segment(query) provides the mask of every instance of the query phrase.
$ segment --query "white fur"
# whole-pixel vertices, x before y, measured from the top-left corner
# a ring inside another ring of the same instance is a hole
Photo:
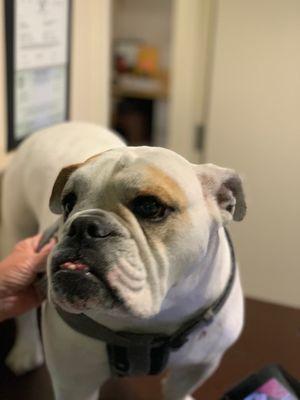
[[[147,294],[149,302],[141,312],[145,318],[133,314],[116,317],[102,309],[86,312],[90,317],[115,330],[131,330],[135,332],[158,332],[171,333],[190,315],[216,298],[225,287],[230,271],[230,252],[220,221],[212,223],[196,173],[190,164],[180,156],[164,149],[126,148],[120,139],[107,130],[93,125],[80,123],[66,123],[40,132],[34,135],[22,145],[4,177],[2,207],[2,239],[5,253],[9,252],[16,241],[48,226],[57,218],[48,209],[49,198],[56,176],[64,165],[81,162],[95,154],[111,148],[121,147],[119,152],[123,154],[122,162],[129,165],[127,172],[130,181],[135,172],[141,168],[140,158],[161,169],[176,182],[186,195],[191,209],[188,229],[180,238],[180,231],[171,249],[154,248],[145,243],[138,226],[130,229],[142,254],[146,276],[154,275]],[[51,302],[45,302],[43,309],[43,335],[46,359],[54,387],[56,400],[96,400],[101,386],[109,376],[105,345],[79,334],[68,327],[57,314]],[[237,276],[230,297],[211,325],[204,330],[193,332],[188,341],[180,350],[172,353],[169,362],[170,374],[164,383],[165,400],[192,400],[189,395],[215,371],[225,351],[239,336],[243,323],[243,300],[239,276]],[[17,346],[9,356],[9,364],[17,373],[41,364],[40,352],[34,350],[31,344],[28,349],[29,356],[24,357],[24,351],[31,335],[27,326],[21,323]],[[95,192],[112,173],[119,159],[115,150],[112,156],[107,153],[108,162],[103,177],[96,170],[98,161],[83,168],[81,173],[90,179],[91,194]],[[163,268],[159,269],[154,260],[159,259]],[[126,177],[121,177],[121,183],[127,185]],[[197,258],[187,256],[198,251]],[[185,258],[181,257],[185,250]]]

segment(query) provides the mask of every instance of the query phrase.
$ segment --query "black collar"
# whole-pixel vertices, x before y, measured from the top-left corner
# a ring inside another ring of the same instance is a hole
[[[179,327],[175,332],[170,335],[164,335],[156,333],[146,334],[140,334],[128,332],[116,332],[95,321],[84,314],[77,314],[69,313],[56,305],[56,310],[65,323],[78,332],[89,337],[106,343],[112,374],[118,376],[123,376],[143,374],[155,374],[161,372],[166,366],[169,356],[170,351],[175,351],[184,345],[188,340],[189,335],[196,329],[200,329],[206,327],[212,323],[230,295],[233,286],[236,273],[236,263],[233,245],[228,231],[225,229],[226,237],[229,245],[231,257],[231,271],[226,285],[222,293],[207,307],[201,309]],[[57,231],[52,229],[52,237]],[[48,240],[50,240],[49,233],[48,229]]]

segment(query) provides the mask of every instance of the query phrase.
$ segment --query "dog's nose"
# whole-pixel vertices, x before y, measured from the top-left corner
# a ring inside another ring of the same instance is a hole
[[[99,220],[98,220],[93,216],[80,216],[75,219],[71,224],[68,231],[68,236],[74,238],[76,237],[82,239],[99,239],[104,238],[108,236],[112,233],[110,229],[104,224]]]

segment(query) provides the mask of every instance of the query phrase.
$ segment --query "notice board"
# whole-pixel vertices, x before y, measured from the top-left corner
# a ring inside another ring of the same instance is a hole
[[[69,86],[70,64],[70,40],[71,0],[5,0],[6,57],[7,77],[8,150],[12,149],[28,135],[39,129],[67,120],[69,116]]]

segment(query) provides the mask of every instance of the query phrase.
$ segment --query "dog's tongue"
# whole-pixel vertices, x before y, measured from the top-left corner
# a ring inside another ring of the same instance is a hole
[[[78,262],[74,261],[76,262],[66,262],[60,265],[62,269],[75,270],[81,271],[84,270],[89,270],[89,268],[86,264]]]

